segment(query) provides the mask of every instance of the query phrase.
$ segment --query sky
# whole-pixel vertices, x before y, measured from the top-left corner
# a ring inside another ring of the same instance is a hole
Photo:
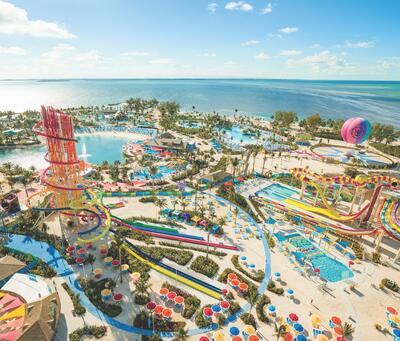
[[[0,0],[0,79],[65,78],[242,78],[400,80],[400,0],[352,0],[282,0],[272,1],[250,0],[246,1],[192,0],[38,0],[32,1]]]

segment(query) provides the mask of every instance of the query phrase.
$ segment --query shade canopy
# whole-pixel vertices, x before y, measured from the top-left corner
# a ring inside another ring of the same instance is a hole
[[[251,325],[245,325],[243,329],[243,331],[249,335],[254,334],[255,332],[255,328]]]
[[[342,322],[340,318],[336,316],[335,316],[331,317],[331,319],[332,323],[336,325],[340,325]]]
[[[397,315],[398,313],[398,311],[394,308],[390,306],[388,308],[387,306],[387,310],[390,314]]]
[[[232,327],[231,327],[229,331],[230,331],[230,335],[232,336],[236,336],[240,334],[240,332],[239,328],[238,328],[234,326]]]
[[[298,315],[294,313],[290,313],[289,316],[290,320],[295,321],[293,322],[297,322],[299,318],[298,319]]]

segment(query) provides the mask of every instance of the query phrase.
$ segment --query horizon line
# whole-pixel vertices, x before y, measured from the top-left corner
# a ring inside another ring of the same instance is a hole
[[[59,77],[55,78],[8,78],[0,79],[1,82],[14,81],[58,81],[81,80],[149,80],[258,80],[281,81],[305,81],[336,82],[338,81],[343,82],[390,82],[395,83],[400,82],[400,80],[390,80],[368,79],[318,79],[296,78],[272,78],[250,77]]]

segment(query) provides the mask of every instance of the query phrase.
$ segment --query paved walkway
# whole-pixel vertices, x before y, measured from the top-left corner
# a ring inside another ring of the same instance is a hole
[[[28,236],[18,235],[12,235],[7,245],[10,247],[22,252],[27,252],[41,259],[52,267],[56,271],[59,276],[64,278],[74,292],[80,295],[82,305],[93,315],[113,327],[132,334],[149,336],[154,333],[150,330],[137,328],[119,321],[104,314],[93,305],[84,293],[77,280],[77,276],[72,268],[55,248],[44,242],[40,242]],[[240,214],[245,216],[248,220],[257,230],[262,241],[265,254],[265,261],[264,270],[265,276],[259,287],[258,291],[261,295],[266,291],[266,287],[271,276],[271,259],[269,247],[261,226],[246,212],[238,206]],[[250,310],[250,305],[248,302],[235,314],[228,317],[225,326],[235,322],[240,316]],[[189,330],[189,335],[193,335],[204,334],[212,330],[218,329],[219,325],[215,323],[207,328],[195,328]],[[204,194],[213,196],[217,201],[230,205],[229,201],[213,194]],[[164,338],[173,338],[173,333],[158,333]]]

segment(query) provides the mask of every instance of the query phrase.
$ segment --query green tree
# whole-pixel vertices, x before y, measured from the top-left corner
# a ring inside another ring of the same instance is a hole
[[[276,111],[272,117],[273,121],[272,120],[272,125],[276,127],[290,128],[291,124],[295,123],[298,119],[297,113],[293,112],[280,111]]]
[[[91,265],[91,269],[93,272],[93,265],[96,259],[95,255],[94,257],[92,253],[89,253],[87,257],[86,258],[87,262]]]
[[[149,170],[149,174],[150,174],[152,181],[151,179],[153,190],[154,192],[155,188],[155,176],[157,175],[158,169],[157,167],[153,165],[154,166],[150,166]]]
[[[285,324],[277,325],[277,323],[274,323],[275,334],[273,334],[277,337],[277,341],[279,341],[280,337],[281,339],[285,333],[287,328]]]

